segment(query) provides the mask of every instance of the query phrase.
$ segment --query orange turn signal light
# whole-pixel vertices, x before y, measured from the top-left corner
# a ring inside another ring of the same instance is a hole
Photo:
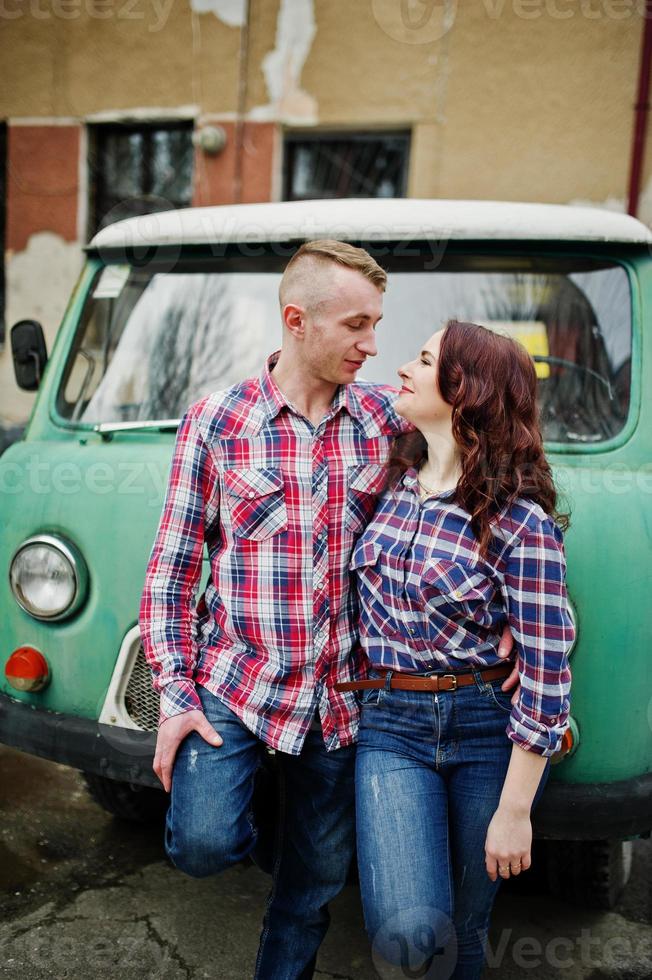
[[[551,757],[551,763],[556,764],[560,762],[565,758],[574,753],[579,742],[579,731],[575,720],[571,717],[569,720],[569,726],[563,734],[559,750]]]
[[[15,689],[22,692],[35,692],[45,688],[50,678],[50,674],[48,664],[44,656],[35,648],[28,646],[23,646],[16,649],[7,660],[5,666],[5,675],[9,684]]]

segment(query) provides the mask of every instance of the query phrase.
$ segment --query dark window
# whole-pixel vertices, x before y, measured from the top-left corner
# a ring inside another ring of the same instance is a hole
[[[307,136],[303,134],[287,134],[285,144],[284,198],[288,200],[358,197],[400,197],[406,194],[409,133],[323,133]]]
[[[5,341],[5,294],[6,288],[4,259],[5,253],[6,219],[6,161],[7,139],[7,124],[3,121],[0,125],[0,347]]]
[[[192,136],[193,126],[191,121],[180,123],[95,125],[89,129],[89,182],[90,188],[89,237],[104,226],[127,217],[187,206],[191,203],[193,156]]]

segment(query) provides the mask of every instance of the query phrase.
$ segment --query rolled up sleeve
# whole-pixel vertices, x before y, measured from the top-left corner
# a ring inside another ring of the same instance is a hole
[[[561,531],[550,518],[533,529],[529,529],[513,548],[509,556],[505,573],[504,592],[509,624],[519,655],[520,695],[512,710],[507,731],[508,737],[521,748],[549,757],[559,749],[562,736],[568,726],[571,676],[568,657],[575,635],[566,589],[566,568]]]

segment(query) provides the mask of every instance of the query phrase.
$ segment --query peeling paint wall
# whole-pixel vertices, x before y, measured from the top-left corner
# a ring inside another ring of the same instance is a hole
[[[190,5],[193,11],[197,13],[212,13],[220,20],[230,27],[241,27],[246,23],[247,4],[247,0],[190,0]]]
[[[251,109],[250,118],[263,120],[274,119],[293,124],[315,124],[318,120],[317,99],[301,88],[302,71],[316,35],[316,27],[313,0],[282,0],[278,16],[274,49],[263,58],[262,66],[269,95],[269,104]]]
[[[87,169],[86,123],[133,119],[191,118],[197,127],[220,124],[228,134],[225,151],[213,158],[196,149],[193,204],[225,203],[235,200],[256,201],[279,197],[285,130],[408,129],[412,132],[408,186],[409,196],[579,202],[625,210],[642,29],[635,3],[615,16],[606,0],[558,3],[479,0],[475,3],[380,0],[139,0],[103,4],[104,17],[95,16],[92,0],[81,2],[70,17],[57,16],[55,0],[40,0],[38,17],[27,3],[14,5],[20,16],[4,19],[0,39],[3,70],[11,83],[0,88],[0,116],[9,122],[9,188],[7,236],[8,324],[20,316],[42,316],[51,335],[75,275],[92,177]],[[33,398],[14,389],[6,352],[0,354],[0,418],[24,418]],[[640,216],[652,224],[652,123],[647,134],[640,206]],[[241,31],[250,10],[246,35]]]

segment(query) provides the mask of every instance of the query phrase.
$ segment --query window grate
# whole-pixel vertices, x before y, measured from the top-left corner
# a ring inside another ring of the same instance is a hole
[[[188,206],[192,197],[193,147],[192,142],[193,122],[146,124],[106,124],[90,126],[89,133],[90,237],[102,227],[124,218]]]
[[[406,194],[409,133],[325,134],[318,135],[290,134],[286,137],[285,150],[284,199],[290,200],[323,199],[357,197],[400,197]]]

